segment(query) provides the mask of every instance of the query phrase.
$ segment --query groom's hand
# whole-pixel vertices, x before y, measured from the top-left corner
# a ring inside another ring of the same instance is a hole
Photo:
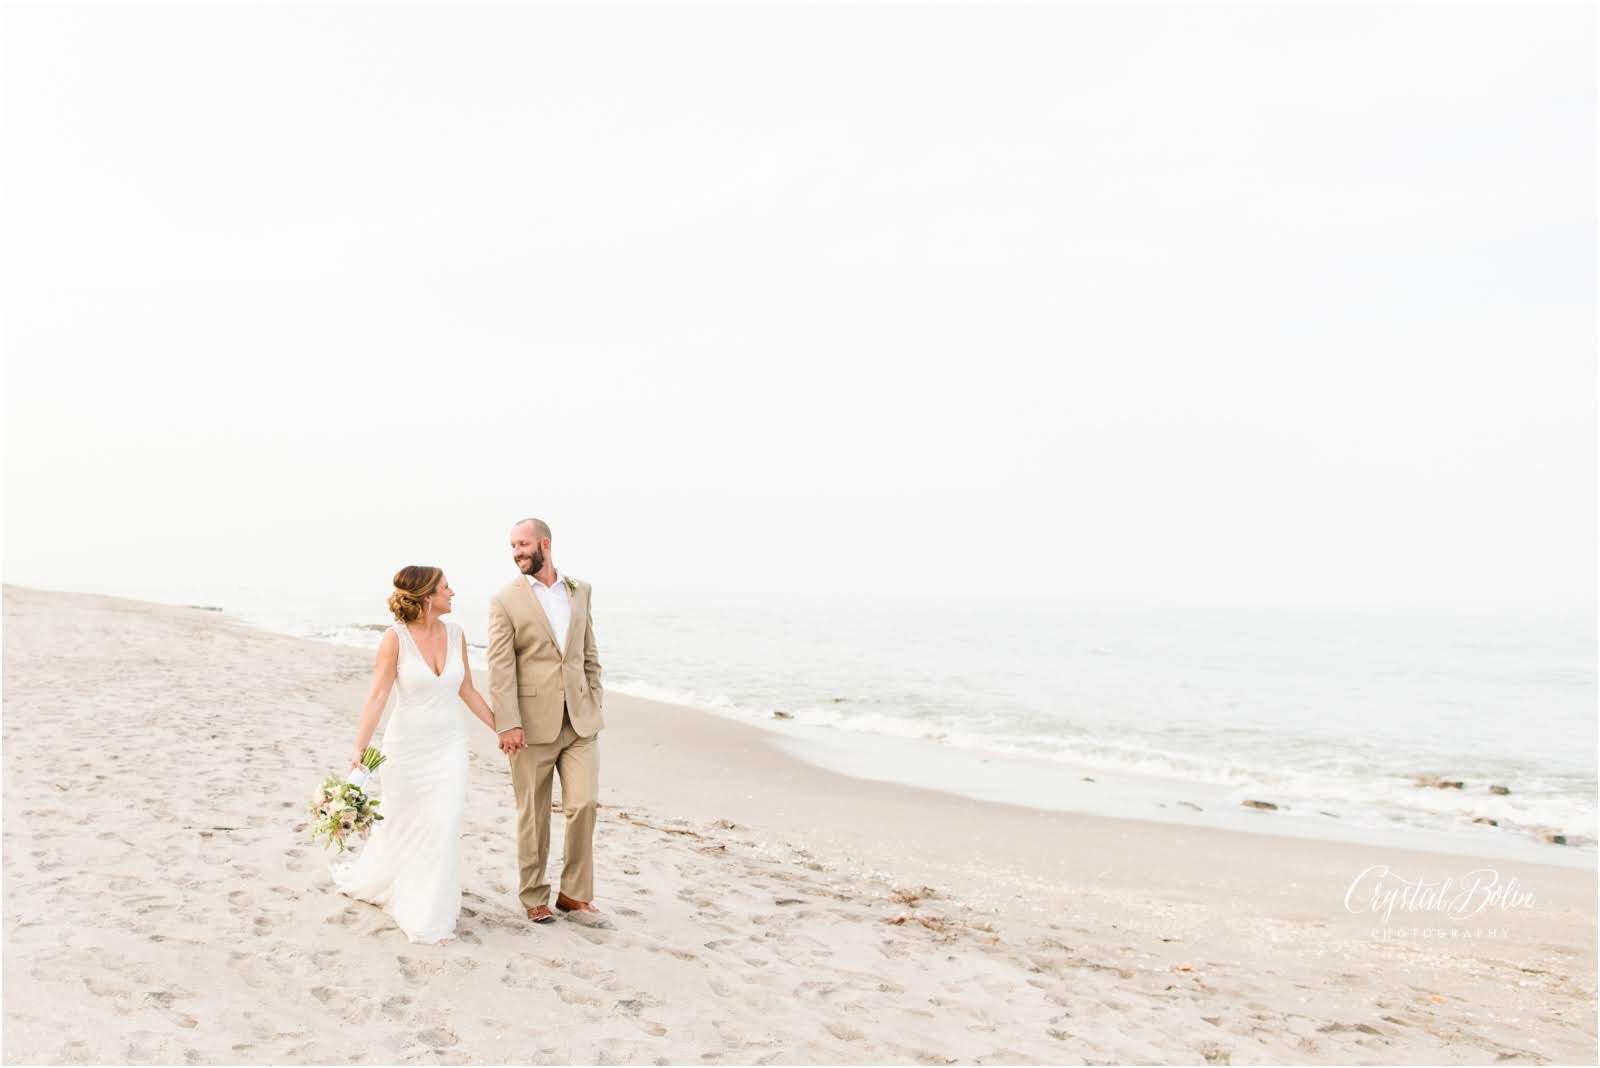
[[[499,744],[502,751],[509,756],[524,748],[526,744],[523,730],[519,728],[513,728],[509,730],[499,734]]]

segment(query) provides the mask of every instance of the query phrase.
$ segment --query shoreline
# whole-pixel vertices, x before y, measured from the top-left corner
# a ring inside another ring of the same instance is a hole
[[[769,735],[785,752],[815,766],[855,777],[941,791],[974,800],[1002,801],[1028,808],[1312,840],[1408,849],[1487,861],[1516,861],[1592,871],[1600,870],[1595,826],[1580,829],[1570,845],[1541,840],[1534,824],[1508,822],[1502,813],[1499,827],[1466,823],[1470,815],[1487,815],[1493,800],[1476,792],[1457,797],[1463,812],[1458,826],[1436,827],[1401,821],[1385,825],[1375,810],[1352,806],[1348,799],[1290,798],[1271,787],[1248,788],[1028,754],[791,719],[762,718],[750,712],[652,694],[659,686],[621,683],[608,687],[608,692],[658,704],[672,705],[752,727]],[[308,637],[210,605],[187,606],[220,613],[232,622],[269,633]],[[308,638],[371,653],[376,646],[336,637]],[[475,672],[486,673],[481,646],[469,642]],[[339,628],[377,635],[385,628],[375,624],[347,624]],[[1246,808],[1243,795],[1278,806],[1274,809]]]
[[[1414,912],[1382,927],[1342,904],[1353,881],[1376,865],[1415,881],[1461,880],[1474,865],[1457,855],[1032,808],[842,774],[801,760],[760,728],[702,711],[609,694],[602,753],[597,903],[619,921],[617,932],[531,928],[514,911],[513,805],[504,760],[480,723],[472,730],[462,940],[434,952],[410,946],[381,912],[329,891],[320,854],[290,832],[311,783],[344,753],[370,670],[370,654],[352,647],[274,634],[199,609],[5,587],[6,1059],[210,1062],[531,1061],[1069,1062],[1078,1060],[1333,1063],[1585,1062],[1594,1060],[1595,890],[1592,874],[1550,864],[1506,860],[1495,868],[1535,898],[1477,919]],[[195,810],[168,786],[214,779],[219,763],[237,770]],[[102,757],[85,763],[74,741],[89,722]]]
[[[933,789],[976,800],[1000,800],[1032,808],[1289,837],[1419,850],[1489,861],[1520,861],[1593,871],[1600,869],[1600,836],[1592,822],[1549,827],[1530,814],[1505,809],[1504,800],[1484,793],[1486,782],[1471,782],[1466,792],[1421,787],[1401,779],[1371,779],[1380,792],[1395,792],[1383,801],[1342,795],[1338,782],[1331,793],[1319,794],[1314,784],[1244,786],[976,745],[965,745],[848,725],[770,718],[750,708],[726,707],[638,680],[608,685],[608,693],[685,708],[761,730],[791,755],[817,766],[857,777]],[[274,622],[220,603],[149,602],[213,612],[239,626],[361,650],[370,657],[384,624],[337,624],[310,635],[305,620],[289,625],[293,613]],[[481,646],[469,640],[475,672],[486,673]],[[1393,809],[1393,797],[1413,797],[1417,807]],[[1544,840],[1542,834],[1565,833],[1567,844]],[[1277,808],[1245,807],[1245,800],[1265,802]],[[1498,819],[1498,826],[1475,823],[1477,817]],[[40,591],[102,596],[92,591]],[[1515,778],[1505,778],[1515,793],[1521,793]]]
[[[1513,861],[1595,872],[1598,858],[1593,850],[1544,842],[1526,834],[1507,835],[1497,840],[1478,834],[1411,827],[1380,828],[1365,824],[1340,822],[1336,814],[1284,804],[1277,811],[1248,808],[1230,796],[1236,788],[1096,768],[1013,754],[988,754],[908,739],[891,739],[887,745],[867,751],[826,733],[830,728],[792,729],[770,731],[782,749],[807,763],[857,778],[938,790],[976,801],[997,801],[1033,809],[1303,840],[1419,851],[1474,860]],[[885,750],[920,750],[920,757],[907,761],[882,761]],[[1271,791],[1259,796],[1271,800]]]

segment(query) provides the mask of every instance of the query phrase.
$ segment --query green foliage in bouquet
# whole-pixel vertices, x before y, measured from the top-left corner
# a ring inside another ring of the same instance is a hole
[[[311,836],[313,841],[323,839],[324,848],[336,844],[341,853],[347,849],[346,841],[353,833],[365,837],[383,816],[378,811],[381,801],[369,796],[364,788],[365,775],[360,783],[348,781],[337,775],[330,775],[321,784],[310,805],[312,817]],[[387,759],[376,748],[367,747],[358,766],[368,775]]]

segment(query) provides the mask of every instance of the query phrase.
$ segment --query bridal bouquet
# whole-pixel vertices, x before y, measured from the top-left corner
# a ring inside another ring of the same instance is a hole
[[[369,797],[364,789],[372,774],[386,758],[376,748],[367,747],[359,764],[342,779],[332,774],[324,780],[310,806],[313,817],[312,838],[325,837],[324,848],[336,843],[341,853],[346,849],[346,838],[353,833],[366,837],[376,822],[384,818],[377,810],[381,801]]]

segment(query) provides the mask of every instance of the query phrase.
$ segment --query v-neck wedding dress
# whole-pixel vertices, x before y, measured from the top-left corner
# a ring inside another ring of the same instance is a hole
[[[340,892],[384,908],[411,942],[441,942],[453,937],[461,903],[462,837],[467,771],[467,740],[460,691],[465,672],[461,659],[462,632],[456,624],[446,623],[446,654],[442,672],[435,673],[404,624],[395,623],[400,645],[396,679],[397,698],[380,746],[386,758],[379,770],[382,821],[377,822],[355,860],[330,864],[330,874]]]

